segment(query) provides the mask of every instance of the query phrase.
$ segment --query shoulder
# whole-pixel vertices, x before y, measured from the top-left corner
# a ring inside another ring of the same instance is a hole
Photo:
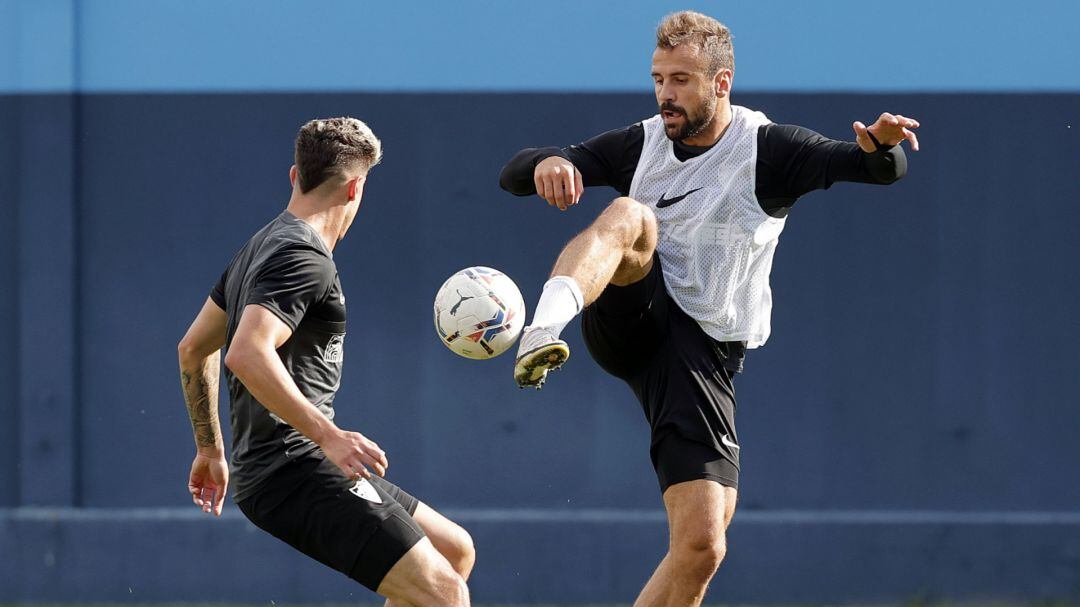
[[[652,131],[663,128],[662,116],[659,113],[649,118],[643,120],[627,128],[632,128],[637,127],[643,133],[647,131]]]
[[[324,244],[310,226],[297,219],[281,217],[271,230],[266,241],[270,254],[275,257],[286,257],[300,259],[310,258],[318,262],[333,264],[332,258]]]
[[[801,143],[812,142],[824,139],[826,138],[819,133],[808,128],[797,125],[789,124],[768,123],[761,126],[759,132],[759,137],[763,138],[771,142],[780,142]]]
[[[732,110],[733,120],[738,122],[744,125],[748,128],[759,128],[773,123],[763,112],[751,109],[744,106],[732,105]]]
[[[301,237],[283,236],[274,238],[268,241],[258,272],[264,278],[271,276],[282,278],[303,279],[325,284],[332,282],[337,272],[333,259],[320,247]]]
[[[617,148],[621,149],[626,147],[631,146],[635,143],[640,143],[644,136],[644,121],[630,125],[610,130],[599,134],[592,137],[583,143],[583,146],[591,148]]]

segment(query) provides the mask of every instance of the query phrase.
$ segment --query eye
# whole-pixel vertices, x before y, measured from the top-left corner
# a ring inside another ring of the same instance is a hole
[[[681,76],[675,78],[675,82],[678,84],[686,84],[688,80],[686,77],[681,77]]]

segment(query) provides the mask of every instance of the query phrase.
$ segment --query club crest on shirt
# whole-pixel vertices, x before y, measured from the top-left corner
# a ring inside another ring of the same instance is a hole
[[[333,364],[343,363],[343,347],[344,335],[336,335],[331,338],[324,351],[323,358],[325,362]]]

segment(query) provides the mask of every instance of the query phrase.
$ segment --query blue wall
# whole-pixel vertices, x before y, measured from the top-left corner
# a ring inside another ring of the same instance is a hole
[[[479,263],[501,268],[517,280],[531,304],[560,245],[593,217],[612,192],[591,189],[586,205],[561,215],[535,200],[511,198],[496,187],[500,164],[521,146],[572,141],[648,113],[649,101],[638,96],[289,95],[285,96],[91,96],[82,101],[79,337],[83,454],[79,461],[82,501],[87,506],[174,504],[178,486],[159,482],[166,463],[127,457],[129,453],[183,453],[189,446],[183,406],[166,406],[177,399],[174,344],[236,247],[285,205],[293,131],[307,116],[351,113],[365,117],[386,142],[386,160],[373,175],[359,222],[336,253],[353,316],[350,363],[339,401],[342,423],[355,425],[386,442],[397,473],[416,480],[431,500],[451,506],[555,506],[568,500],[581,505],[652,507],[658,504],[643,449],[641,416],[621,385],[600,375],[584,355],[541,394],[521,393],[511,386],[509,357],[481,364],[453,357],[433,339],[429,309],[434,290],[454,269]],[[1068,439],[1080,426],[1065,395],[1077,393],[1077,329],[1065,300],[1076,291],[1058,264],[1080,257],[1080,241],[1070,237],[1079,216],[1066,191],[1076,138],[1065,126],[1077,96],[927,97],[745,95],[740,98],[779,120],[811,125],[842,138],[851,119],[872,116],[880,107],[900,108],[924,121],[923,151],[912,155],[912,175],[894,188],[844,185],[803,199],[793,213],[777,259],[775,340],[751,356],[739,387],[747,473],[743,505],[777,508],[1069,509],[1080,501],[1080,484],[1047,482],[1046,476],[1078,453]],[[963,126],[967,113],[1032,117],[1023,125],[976,134]],[[557,436],[583,436],[538,462],[534,451]],[[460,473],[497,453],[501,464],[474,476]],[[1009,449],[1016,436],[1039,437],[1042,449]],[[757,470],[783,477],[756,486]],[[130,481],[120,488],[108,481],[118,473]],[[1010,491],[995,490],[1008,470]],[[186,462],[177,459],[172,476],[181,477]],[[580,119],[555,121],[572,111]]]
[[[17,305],[15,283],[17,279],[17,218],[18,178],[0,180],[0,222],[0,286],[0,318],[8,320],[0,323],[0,418],[9,421],[0,425],[0,500],[0,506],[11,506],[18,503],[17,466],[19,459],[18,424],[17,343],[18,325],[10,320],[16,317]],[[18,146],[17,120],[2,120],[0,124],[0,166],[12,167],[19,161]],[[18,108],[18,99],[10,97],[0,97],[0,116],[15,116]]]
[[[0,600],[262,600],[221,578],[197,589],[162,581],[221,570],[258,579],[268,600],[337,601],[370,596],[253,531],[232,509],[224,522],[193,521],[184,487],[192,440],[176,381],[175,344],[233,251],[284,206],[294,129],[311,116],[349,113],[367,119],[386,144],[386,159],[372,175],[359,221],[335,253],[352,311],[345,381],[337,402],[341,426],[362,430],[388,449],[393,480],[464,521],[476,534],[481,556],[474,591],[482,600],[629,600],[664,550],[661,503],[647,456],[645,422],[629,391],[590,362],[574,327],[568,332],[576,357],[541,393],[513,388],[508,357],[482,363],[456,358],[435,340],[429,303],[442,280],[458,268],[479,263],[503,269],[517,281],[531,307],[558,247],[590,220],[614,192],[590,188],[583,205],[561,215],[536,199],[517,199],[499,191],[495,180],[503,161],[522,146],[567,143],[652,113],[651,99],[637,94],[280,94],[276,95],[84,95],[74,107],[75,242],[71,342],[77,357],[56,376],[23,370],[18,380],[72,395],[72,408],[49,414],[23,386],[20,454],[0,469],[23,480],[19,498],[2,492],[5,503],[54,507],[8,511],[0,517],[0,552],[18,555],[19,566],[0,578]],[[1074,233],[1080,213],[1069,201],[1078,95],[844,95],[742,94],[735,100],[836,137],[847,138],[850,122],[890,108],[921,119],[923,151],[911,155],[911,175],[889,189],[847,184],[802,199],[792,214],[776,260],[774,338],[752,354],[738,384],[744,469],[731,555],[712,596],[728,601],[882,601],[918,597],[1077,598],[1080,594],[1080,489],[1068,464],[1080,457],[1075,399],[1080,331],[1067,304],[1079,295],[1069,263],[1080,255]],[[24,255],[7,282],[56,274],[56,260]],[[34,339],[20,339],[17,353],[0,349],[0,369],[28,369],[12,357],[44,358]],[[51,148],[8,143],[25,167],[48,166]],[[56,314],[28,303],[19,312],[24,325],[47,330]],[[21,226],[53,206],[20,195]],[[50,98],[0,97],[4,106],[40,112]],[[970,128],[971,115],[1023,117],[989,130]],[[39,232],[18,232],[18,250],[41,251]],[[71,447],[70,458],[41,459],[38,444]],[[255,570],[242,559],[254,549],[279,566]],[[206,560],[192,563],[186,549],[201,541]],[[52,491],[57,478],[74,486],[68,493]]]

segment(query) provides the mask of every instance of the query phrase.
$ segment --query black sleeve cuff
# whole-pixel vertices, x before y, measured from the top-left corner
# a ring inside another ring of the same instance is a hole
[[[569,160],[565,151],[557,147],[546,147],[542,148],[529,148],[522,150],[515,155],[500,172],[499,183],[501,188],[506,191],[518,196],[525,196],[535,194],[535,186],[533,178],[536,165],[543,160],[552,156],[558,156]]]
[[[904,177],[907,171],[907,164],[906,155],[900,145],[896,145],[889,147],[882,145],[875,140],[875,144],[879,146],[876,152],[865,153],[866,167],[868,171],[878,183],[890,184]]]
[[[533,157],[532,165],[534,169],[538,163],[552,156],[557,156],[570,161],[570,157],[564,149],[557,147],[545,147],[541,148],[536,148]]]

